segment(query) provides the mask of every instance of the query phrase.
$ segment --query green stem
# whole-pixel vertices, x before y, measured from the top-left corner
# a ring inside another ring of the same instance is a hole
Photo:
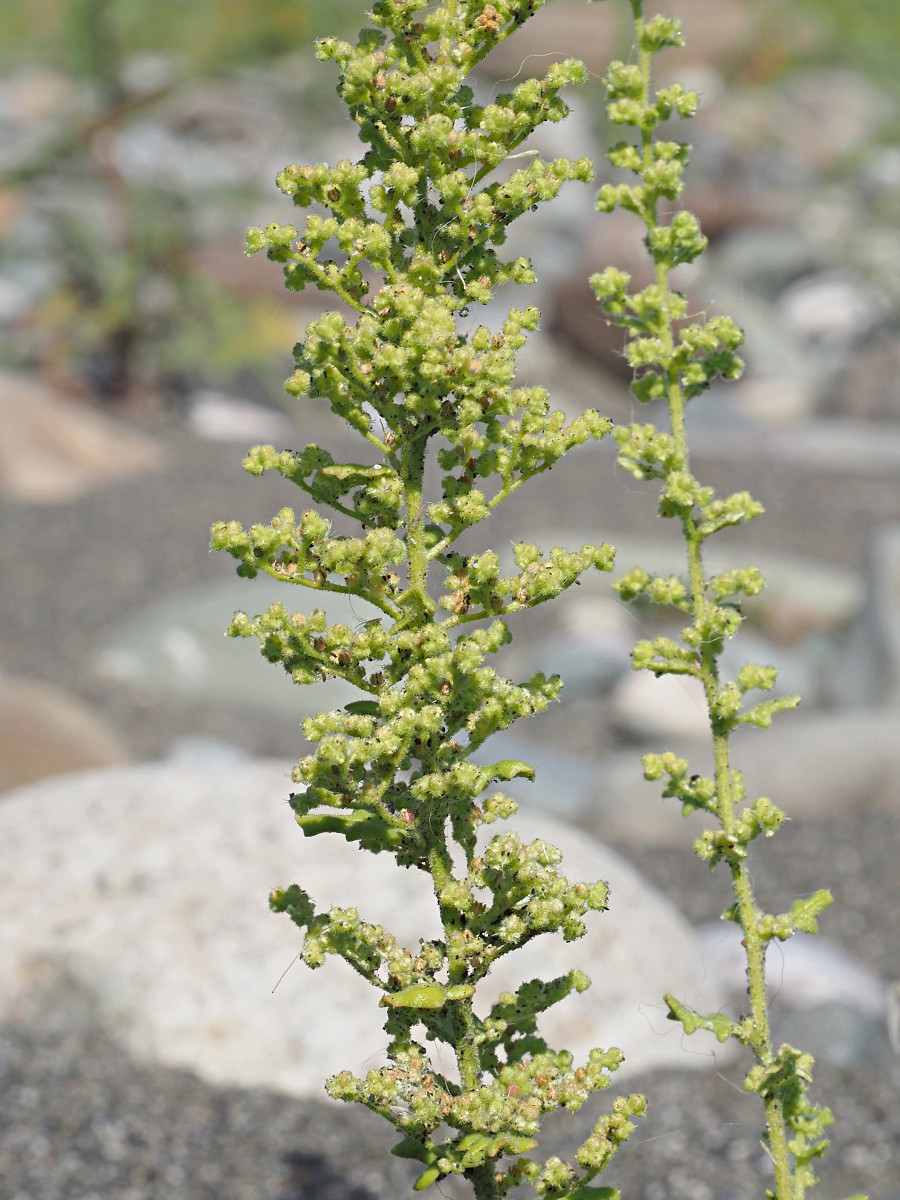
[[[773,1059],[765,968],[766,945],[758,930],[758,911],[745,858],[729,859],[746,956],[752,1031],[751,1047],[762,1065],[770,1065]],[[735,804],[728,732],[720,731],[715,713],[719,691],[718,666],[714,649],[703,645],[701,649],[699,677],[703,685],[713,738],[717,805],[717,814],[723,831],[730,839],[735,827]],[[774,1166],[777,1200],[793,1200],[792,1166],[782,1106],[776,1096],[764,1099],[770,1149]],[[707,596],[702,557],[702,540],[691,512],[681,518],[689,569],[691,597],[695,627],[706,625]],[[683,395],[676,381],[670,379],[667,396],[672,431],[685,473],[690,471]],[[671,320],[667,315],[664,338],[670,352],[673,340]],[[668,269],[658,268],[659,283],[668,292]]]
[[[729,859],[746,956],[751,1014],[751,1046],[760,1064],[770,1065],[774,1059],[765,973],[766,944],[758,929],[758,911],[745,858],[734,856]],[[715,713],[720,691],[715,647],[703,645],[700,649],[699,677],[704,689],[713,740],[717,810],[720,825],[730,841],[735,828],[735,802],[728,733],[722,729]],[[764,1097],[769,1146],[774,1166],[777,1200],[795,1200],[791,1155],[782,1105],[777,1097]],[[692,612],[695,628],[705,628],[708,602],[702,555],[702,540],[692,511],[683,515],[682,523],[689,573]],[[669,374],[666,392],[672,432],[683,472],[691,473],[685,418],[685,400],[676,371]],[[672,317],[666,303],[658,332],[667,358],[672,355],[675,344]],[[642,47],[639,52],[644,104],[650,104],[651,76],[651,54]],[[671,295],[668,265],[660,261],[656,262],[656,282],[663,296]],[[641,46],[643,27],[643,0],[631,0],[637,46]],[[642,134],[642,157],[645,170],[653,164],[653,131],[643,129]],[[649,232],[659,227],[655,203],[642,213]]]
[[[423,492],[426,446],[426,440],[406,435],[404,439],[402,462],[407,523],[407,547],[409,578],[409,590],[420,597],[423,612],[429,606],[426,585],[428,559],[425,543],[425,514]]]
[[[765,965],[766,944],[758,929],[758,911],[745,858],[729,859],[746,956],[752,1031],[751,1047],[762,1065],[770,1065],[773,1059]],[[704,688],[713,739],[714,753],[717,815],[724,833],[731,839],[735,825],[735,804],[728,732],[721,731],[715,712],[719,692],[718,667],[714,650],[704,646],[701,651],[699,676]],[[764,1099],[770,1148],[775,1172],[777,1200],[793,1200],[794,1193],[788,1137],[781,1103],[775,1096]],[[694,622],[697,627],[705,625],[707,601],[701,549],[702,541],[692,514],[686,514],[682,522],[688,561]],[[670,381],[668,400],[672,431],[686,472],[690,470],[684,416],[684,401],[678,384]],[[672,341],[671,323],[666,320],[666,337]],[[663,271],[663,277],[668,291],[668,271]]]

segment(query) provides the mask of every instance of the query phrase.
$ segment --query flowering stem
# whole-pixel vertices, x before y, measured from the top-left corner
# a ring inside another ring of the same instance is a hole
[[[330,955],[341,957],[375,988],[386,1017],[387,1064],[359,1076],[342,1070],[325,1085],[331,1097],[361,1104],[390,1121],[400,1138],[393,1152],[420,1163],[419,1191],[451,1174],[467,1178],[477,1200],[502,1200],[514,1187],[527,1186],[549,1200],[585,1200],[587,1184],[602,1170],[646,1107],[641,1096],[619,1097],[570,1162],[530,1159],[545,1112],[577,1109],[609,1083],[622,1052],[594,1048],[583,1067],[542,1039],[538,1022],[545,1010],[590,983],[575,969],[553,980],[528,979],[492,1003],[475,1005],[475,995],[495,961],[545,933],[580,938],[588,915],[606,909],[606,884],[573,882],[560,872],[560,853],[539,839],[527,845],[511,830],[485,837],[480,827],[513,817],[517,806],[496,785],[535,774],[530,764],[507,759],[484,766],[472,757],[491,735],[543,710],[560,693],[560,678],[536,674],[518,685],[484,663],[512,637],[502,617],[553,599],[590,570],[611,570],[614,551],[605,543],[572,551],[516,542],[511,573],[494,550],[462,551],[456,543],[532,477],[554,466],[572,447],[609,434],[612,423],[591,410],[572,420],[552,409],[544,387],[514,387],[515,356],[541,318],[536,307],[512,308],[499,329],[465,319],[506,284],[532,285],[536,275],[527,257],[503,258],[509,225],[556,196],[564,183],[593,177],[590,159],[547,161],[528,151],[528,165],[498,172],[538,127],[568,115],[560,91],[587,78],[583,65],[569,59],[479,105],[467,78],[473,68],[547,0],[495,0],[495,4],[374,0],[357,45],[328,37],[317,44],[318,57],[338,64],[340,93],[364,144],[360,160],[287,166],[277,184],[307,214],[302,228],[274,223],[248,231],[247,248],[282,264],[289,289],[317,288],[342,302],[307,325],[287,390],[307,403],[324,403],[363,440],[361,462],[337,464],[326,449],[311,444],[299,452],[254,446],[243,465],[254,475],[276,470],[316,504],[299,515],[286,506],[269,524],[216,523],[211,545],[235,556],[245,577],[263,571],[326,603],[330,591],[372,602],[383,616],[354,629],[321,610],[294,614],[282,603],[255,617],[237,613],[228,632],[258,639],[263,654],[303,685],[333,677],[356,685],[364,697],[309,718],[302,727],[313,749],[293,770],[295,820],[307,837],[335,834],[429,877],[442,928],[441,936],[406,947],[352,907],[321,911],[298,884],[273,890],[269,902],[304,931],[303,960],[314,969]],[[455,1057],[459,1081],[442,1075],[442,1045]]]
[[[701,1015],[671,996],[666,996],[671,1018],[680,1021],[687,1032],[708,1029],[722,1041],[731,1038],[752,1049],[756,1062],[745,1078],[745,1088],[761,1095],[775,1177],[773,1200],[800,1200],[816,1181],[811,1165],[828,1144],[823,1135],[832,1114],[807,1100],[813,1058],[789,1046],[773,1047],[765,972],[765,953],[771,939],[787,940],[795,931],[817,932],[817,916],[832,900],[824,889],[794,903],[789,913],[773,916],[759,910],[746,864],[747,847],[758,836],[772,837],[786,817],[767,797],[738,810],[745,793],[741,773],[731,766],[730,736],[741,723],[767,728],[776,713],[797,706],[799,697],[782,697],[746,707],[746,692],[774,687],[775,668],[748,663],[733,681],[722,682],[718,663],[725,643],[738,632],[742,618],[736,599],[758,593],[765,583],[756,567],[739,568],[710,577],[704,569],[703,545],[707,537],[757,517],[763,508],[744,491],[721,499],[692,474],[686,428],[686,404],[718,378],[737,379],[743,366],[735,352],[744,336],[728,317],[688,322],[686,297],[671,287],[671,271],[701,255],[706,243],[695,216],[672,205],[680,198],[688,146],[655,136],[659,125],[673,117],[692,117],[698,96],[675,83],[654,92],[651,75],[652,56],[667,47],[683,45],[680,22],[660,15],[644,21],[642,0],[629,0],[634,20],[637,62],[611,64],[606,77],[610,121],[634,129],[636,141],[616,143],[607,154],[612,165],[638,176],[638,185],[604,184],[596,204],[605,213],[621,207],[639,217],[646,230],[645,243],[655,264],[654,284],[632,292],[628,274],[609,267],[590,281],[607,315],[627,331],[626,357],[634,370],[633,393],[641,402],[664,401],[669,411],[670,434],[640,423],[613,430],[620,447],[619,463],[636,478],[660,480],[659,516],[679,522],[686,551],[687,579],[655,577],[638,566],[614,584],[624,601],[640,597],[673,607],[691,618],[678,640],[662,637],[636,644],[633,665],[655,674],[691,675],[703,686],[713,745],[714,773],[710,780],[690,773],[686,761],[669,752],[644,756],[645,778],[664,781],[664,795],[680,799],[685,816],[699,808],[715,818],[719,827],[705,831],[695,844],[696,853],[712,867],[724,861],[731,874],[734,903],[725,915],[741,927],[746,957],[750,1013],[736,1022],[722,1013]],[[660,220],[662,203],[670,215]]]

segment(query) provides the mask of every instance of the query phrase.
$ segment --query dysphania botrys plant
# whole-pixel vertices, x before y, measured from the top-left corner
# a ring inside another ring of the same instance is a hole
[[[291,805],[306,836],[336,834],[430,877],[443,934],[409,949],[350,907],[321,912],[300,885],[275,889],[270,902],[306,932],[301,956],[310,968],[339,955],[376,989],[386,1010],[387,1064],[358,1078],[346,1070],[327,1081],[330,1096],[363,1105],[387,1119],[400,1134],[395,1153],[421,1161],[418,1189],[452,1174],[466,1176],[479,1200],[500,1197],[522,1182],[547,1197],[598,1200],[618,1193],[591,1185],[645,1108],[642,1096],[619,1097],[578,1151],[575,1164],[529,1159],[543,1114],[555,1109],[578,1110],[593,1091],[606,1087],[622,1056],[618,1050],[593,1050],[584,1066],[546,1044],[536,1027],[541,1012],[589,983],[578,970],[550,981],[528,980],[485,1010],[477,990],[494,962],[546,932],[581,937],[585,915],[606,908],[606,884],[569,882],[559,871],[560,854],[550,845],[505,832],[479,844],[479,827],[512,817],[516,805],[493,786],[534,772],[525,762],[506,760],[482,766],[472,758],[494,733],[544,709],[560,692],[561,680],[537,675],[517,685],[484,664],[511,639],[504,617],[556,597],[589,569],[610,570],[614,551],[606,544],[544,552],[531,543],[518,543],[507,567],[492,549],[462,554],[457,541],[527,481],[554,466],[570,448],[607,434],[611,423],[591,410],[567,424],[541,387],[514,387],[515,354],[539,321],[536,308],[513,309],[495,330],[468,319],[504,282],[533,283],[530,260],[499,257],[509,224],[557,195],[564,182],[592,178],[589,159],[548,161],[519,148],[538,126],[568,114],[559,90],[586,75],[580,63],[567,60],[481,105],[465,79],[489,51],[517,30],[545,0],[375,1],[357,45],[325,38],[317,54],[340,67],[339,92],[367,147],[359,162],[287,167],[277,184],[307,215],[302,229],[277,224],[249,231],[247,248],[282,264],[288,288],[317,287],[341,305],[308,325],[287,390],[325,404],[363,439],[366,462],[338,463],[317,444],[298,452],[256,446],[243,464],[252,475],[277,470],[326,511],[282,509],[269,525],[214,525],[211,545],[235,556],[242,576],[267,575],[314,592],[360,598],[382,614],[357,628],[330,622],[324,608],[293,614],[279,603],[254,618],[237,613],[228,632],[260,640],[262,653],[303,685],[331,677],[353,684],[359,699],[306,720],[303,731],[316,750],[297,765]],[[450,1048],[456,1073],[441,1071],[441,1044]]]
[[[636,53],[631,63],[613,62],[605,78],[610,123],[631,129],[632,137],[611,147],[607,157],[614,168],[633,173],[638,183],[605,183],[596,204],[605,214],[619,208],[635,214],[646,226],[645,244],[655,266],[654,283],[633,292],[628,274],[612,267],[592,277],[591,284],[607,318],[627,332],[626,357],[635,372],[632,392],[640,402],[664,401],[668,407],[669,431],[641,422],[615,428],[620,465],[638,480],[660,480],[659,516],[680,523],[687,557],[686,577],[659,577],[637,566],[613,585],[623,600],[643,599],[681,611],[690,619],[678,640],[664,637],[640,641],[633,651],[633,667],[662,675],[690,676],[702,684],[712,733],[714,777],[692,774],[686,761],[669,752],[646,755],[643,764],[646,779],[664,781],[663,795],[680,800],[685,816],[701,809],[717,822],[696,840],[695,852],[713,868],[724,863],[732,876],[734,901],[723,915],[740,926],[746,953],[749,1011],[737,1021],[721,1013],[700,1014],[671,995],[665,997],[671,1019],[680,1022],[687,1033],[707,1028],[722,1042],[732,1039],[751,1049],[755,1062],[745,1078],[745,1089],[760,1095],[765,1107],[766,1140],[774,1171],[773,1200],[800,1200],[817,1181],[812,1166],[828,1145],[824,1132],[832,1120],[831,1112],[808,1099],[813,1057],[789,1045],[773,1046],[765,972],[766,949],[773,940],[787,940],[797,931],[816,933],[818,916],[833,900],[826,889],[795,901],[788,913],[768,915],[757,904],[747,863],[747,850],[754,838],[773,836],[786,816],[769,798],[758,798],[746,806],[742,773],[731,765],[730,736],[743,723],[768,728],[775,715],[800,703],[797,695],[746,703],[747,692],[772,690],[777,672],[769,665],[743,665],[735,680],[723,681],[718,664],[723,648],[742,623],[740,599],[758,594],[765,584],[758,568],[750,566],[711,575],[704,569],[703,546],[712,535],[760,516],[763,507],[745,490],[720,499],[691,473],[685,422],[686,405],[718,378],[737,379],[743,365],[737,353],[744,336],[729,317],[694,318],[684,296],[670,286],[670,272],[700,256],[707,243],[695,215],[677,207],[689,146],[657,135],[661,124],[672,118],[692,118],[698,96],[677,83],[654,91],[651,76],[652,57],[664,48],[683,45],[680,21],[660,16],[644,21],[642,0],[629,0],[634,19]]]

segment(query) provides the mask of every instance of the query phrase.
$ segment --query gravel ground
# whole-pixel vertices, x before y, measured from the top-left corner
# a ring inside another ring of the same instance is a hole
[[[0,1030],[0,1081],[3,1115],[0,1131],[0,1195],[5,1200],[388,1200],[408,1194],[414,1175],[406,1164],[390,1156],[388,1130],[370,1114],[322,1100],[301,1100],[264,1091],[213,1087],[189,1072],[136,1065],[98,1027],[87,998],[36,993],[33,1008]],[[631,1090],[645,1091],[652,1099],[651,1113],[603,1180],[639,1200],[761,1200],[766,1165],[759,1141],[759,1102],[742,1092],[738,1067],[720,1071],[657,1073],[632,1081]],[[837,1117],[832,1148],[824,1162],[818,1200],[837,1200],[865,1189],[873,1200],[896,1200],[900,1139],[896,1116],[900,1076],[900,1060],[888,1057],[847,1070],[820,1063],[816,1094],[829,1099]],[[605,1097],[589,1110],[551,1122],[543,1145],[547,1152],[564,1152],[585,1136]],[[465,1194],[447,1187],[445,1200]]]
[[[36,993],[32,1007],[0,1030],[0,1200],[362,1200],[386,1200],[408,1194],[409,1166],[385,1153],[389,1140],[375,1117],[326,1102],[212,1086],[185,1072],[136,1065],[108,1038],[93,1017],[88,999]],[[216,735],[263,754],[298,754],[296,723],[232,709],[212,698],[202,709],[100,685],[86,667],[109,626],[155,596],[230,573],[227,563],[204,553],[209,523],[225,515],[258,520],[292,499],[281,481],[248,479],[239,469],[240,449],[192,442],[175,429],[166,435],[171,459],[167,471],[54,510],[0,503],[9,568],[0,597],[0,663],[7,672],[55,681],[93,702],[112,721],[135,758],[155,757],[185,730]],[[652,1096],[652,1112],[605,1181],[642,1200],[762,1200],[758,1100],[741,1092],[739,1067],[721,1071],[658,1074],[632,1083]],[[822,926],[886,980],[900,976],[900,874],[897,870],[900,816],[877,812],[798,825],[764,848],[753,868],[762,899],[776,909],[803,892],[827,884],[838,898]],[[900,1060],[879,1045],[850,1068],[820,1062],[815,1093],[832,1104],[838,1119],[816,1200],[835,1200],[867,1189],[873,1200],[900,1198]],[[885,480],[859,478],[836,490],[811,467],[786,479],[770,477],[749,458],[741,467],[741,485],[758,490],[778,520],[779,549],[821,553],[826,538],[833,561],[857,566],[869,531],[884,518]],[[652,504],[635,507],[634,494],[598,478],[601,474],[576,454],[571,471],[554,472],[553,489],[535,490],[531,499],[545,529],[560,528],[567,513],[591,507],[611,530],[651,523]],[[690,855],[641,840],[616,845],[695,921],[710,920],[724,907],[724,883]],[[565,1147],[591,1119],[586,1115],[551,1125],[545,1150]],[[496,540],[513,535],[509,515]]]

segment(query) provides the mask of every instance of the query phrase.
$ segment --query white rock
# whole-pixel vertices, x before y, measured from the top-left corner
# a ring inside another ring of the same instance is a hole
[[[646,671],[635,671],[624,675],[613,692],[614,720],[620,728],[639,738],[665,738],[671,736],[702,737],[709,727],[703,690],[699,681],[685,676],[662,676],[658,678]]]
[[[314,974],[295,960],[302,937],[286,918],[268,913],[267,894],[272,885],[302,882],[321,906],[356,903],[366,918],[384,923],[409,944],[435,932],[434,903],[425,875],[399,870],[387,855],[371,856],[331,836],[306,841],[293,824],[286,800],[290,787],[287,763],[253,762],[210,767],[158,764],[74,775],[14,792],[0,807],[0,867],[5,883],[0,902],[0,1018],[9,1016],[43,970],[62,969],[96,994],[101,1018],[132,1053],[144,1060],[187,1067],[213,1082],[263,1086],[296,1094],[317,1093],[325,1076],[341,1068],[366,1069],[384,1050],[383,1018],[371,989],[342,962],[332,959]],[[578,965],[595,979],[590,992],[567,1000],[545,1024],[550,1039],[581,1056],[593,1044],[621,1046],[629,1073],[656,1065],[702,1065],[713,1062],[712,1042],[684,1041],[678,1028],[665,1020],[661,994],[669,989],[700,1008],[718,1007],[686,921],[629,864],[584,834],[541,817],[521,817],[515,823],[525,838],[544,837],[563,849],[570,876],[607,879],[611,886],[611,910],[595,916],[587,938],[570,946],[546,937],[510,959],[494,981],[495,992],[537,974],[549,978]]]
[[[886,1014],[887,986],[860,961],[827,936],[798,933],[783,943],[776,941],[770,945],[766,958],[766,979],[772,995],[779,1003],[795,1008],[808,1008],[827,1003],[841,1003],[856,1009],[869,1017],[884,1018]],[[696,934],[703,960],[713,976],[728,993],[743,996],[746,988],[746,958],[741,944],[742,932],[734,923],[712,922],[698,927]]]
[[[874,293],[855,280],[830,271],[822,271],[798,280],[783,292],[778,300],[777,311],[793,330],[810,341],[841,345],[860,339],[875,328],[882,316],[882,310]]]
[[[900,803],[900,761],[896,752],[900,719],[896,710],[871,708],[852,712],[786,713],[766,732],[747,726],[736,731],[732,744],[734,765],[743,772],[748,796],[771,796],[791,818],[815,819],[877,809],[896,812]],[[608,832],[608,837],[685,846],[711,822],[700,809],[684,819],[679,801],[662,798],[661,783],[644,780],[639,756],[631,750],[608,755],[597,765],[597,784],[588,806],[580,810],[573,804],[568,812]],[[701,739],[689,737],[661,740],[652,749],[671,750],[688,761],[691,771],[710,776],[713,770],[709,735]]]
[[[187,402],[187,425],[198,437],[214,441],[237,442],[241,444],[289,441],[296,436],[296,426],[285,414],[252,402],[209,389],[200,389],[191,394]]]
[[[234,703],[278,712],[293,711],[298,718],[343,704],[357,697],[352,686],[341,680],[329,680],[312,688],[295,686],[285,671],[276,671],[261,656],[257,639],[230,639],[224,634],[232,612],[263,613],[273,601],[285,604],[291,611],[324,608],[331,623],[342,621],[355,628],[380,613],[366,602],[334,594],[311,594],[261,574],[253,580],[236,578],[229,572],[224,579],[167,594],[130,614],[121,625],[107,631],[93,667],[100,678],[147,692],[203,699],[207,696],[225,697]]]

